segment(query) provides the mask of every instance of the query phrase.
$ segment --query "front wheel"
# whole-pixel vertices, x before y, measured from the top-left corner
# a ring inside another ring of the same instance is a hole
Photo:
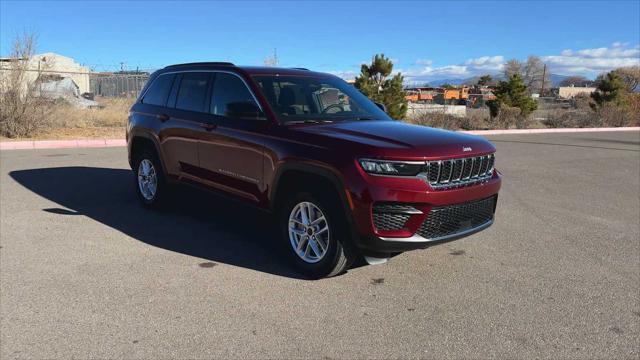
[[[353,258],[348,237],[347,224],[341,211],[336,203],[326,200],[322,201],[309,193],[301,193],[291,197],[281,209],[280,222],[285,250],[291,260],[300,271],[312,278],[330,277],[343,273],[351,265]]]

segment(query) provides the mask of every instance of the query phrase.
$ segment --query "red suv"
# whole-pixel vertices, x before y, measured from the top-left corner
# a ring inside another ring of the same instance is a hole
[[[301,271],[315,278],[337,275],[345,271],[356,258],[363,256],[370,264],[383,262],[395,254],[466,236],[491,226],[502,176],[494,169],[494,146],[484,138],[394,121],[384,111],[384,107],[371,101],[352,86],[336,76],[307,70],[266,67],[239,67],[229,63],[193,63],[169,66],[153,74],[131,109],[127,131],[129,161],[136,175],[136,187],[142,203],[151,206],[159,205],[166,197],[172,183],[189,183],[239,199],[275,214],[284,250]]]

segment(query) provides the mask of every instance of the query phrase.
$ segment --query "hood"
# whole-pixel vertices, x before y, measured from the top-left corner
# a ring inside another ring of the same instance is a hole
[[[482,137],[416,125],[412,125],[399,121],[348,121],[296,127],[297,131],[318,135],[324,138],[333,138],[362,147],[363,156],[373,156],[390,159],[414,159],[418,160],[474,156],[495,152],[495,147],[488,141]]]

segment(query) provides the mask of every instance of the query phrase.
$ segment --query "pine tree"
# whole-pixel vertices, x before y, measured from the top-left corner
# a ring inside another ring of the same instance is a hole
[[[393,69],[393,65],[392,61],[384,56],[384,54],[378,54],[373,57],[371,65],[363,64],[361,67],[361,73],[355,80],[355,86],[364,94],[374,101],[385,105],[387,113],[394,119],[403,119],[407,110],[407,102],[403,88],[403,77],[399,73],[390,78]]]
[[[601,107],[608,103],[612,103],[616,105],[624,105],[625,99],[625,85],[621,78],[615,71],[611,71],[601,78],[598,82],[597,91],[591,94],[592,99],[593,99],[598,107]]]
[[[481,76],[478,80],[477,85],[481,86],[485,86],[490,84],[492,82],[492,78],[489,74]]]
[[[496,99],[488,102],[487,103],[490,109],[491,115],[493,117],[497,116],[501,106],[516,107],[521,110],[520,117],[525,118],[532,112],[537,109],[537,103],[528,95],[527,88],[519,74],[514,74],[506,81],[500,81],[494,92]]]

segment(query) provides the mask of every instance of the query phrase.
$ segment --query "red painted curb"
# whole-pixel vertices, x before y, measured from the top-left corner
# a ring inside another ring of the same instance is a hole
[[[617,127],[615,128],[569,128],[547,129],[516,129],[494,130],[479,130],[461,131],[459,132],[476,135],[491,135],[524,134],[534,134],[557,133],[568,133],[591,132],[609,132],[632,131],[640,131],[640,127]]]
[[[77,140],[55,140],[21,141],[16,141],[0,142],[0,150],[38,149],[51,149],[74,148],[89,148],[112,147],[119,147],[126,146],[126,139],[79,139]]]
[[[122,147],[126,146],[126,139],[78,139],[76,140],[49,140],[27,141],[14,141],[0,142],[0,150],[42,149],[80,148]],[[640,127],[619,127],[617,128],[571,128],[549,129],[518,129],[496,130],[483,130],[459,131],[463,133],[477,135],[505,135],[510,134],[514,135],[523,134],[567,133],[592,132],[609,132],[632,131],[640,131]]]

